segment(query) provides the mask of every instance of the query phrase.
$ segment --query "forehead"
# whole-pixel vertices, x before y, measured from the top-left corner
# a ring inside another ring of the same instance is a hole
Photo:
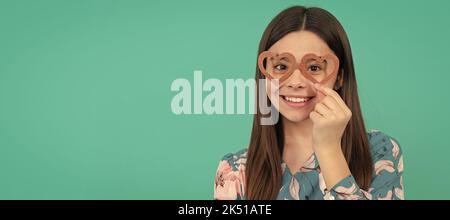
[[[294,55],[298,60],[306,54],[311,53],[318,55],[324,55],[330,53],[334,53],[323,40],[318,36],[314,33],[309,31],[300,31],[292,32],[286,35],[274,44],[270,49],[268,50],[272,52],[279,53],[288,52]]]

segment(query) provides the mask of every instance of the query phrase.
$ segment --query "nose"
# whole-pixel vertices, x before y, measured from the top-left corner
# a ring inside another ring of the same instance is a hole
[[[305,88],[308,84],[309,80],[304,77],[298,69],[292,73],[292,74],[286,81],[286,86],[293,89]]]

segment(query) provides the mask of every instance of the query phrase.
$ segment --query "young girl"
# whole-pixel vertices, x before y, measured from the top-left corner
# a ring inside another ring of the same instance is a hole
[[[273,19],[266,29],[260,42],[258,65],[255,79],[280,80],[278,105],[271,97],[267,97],[269,103],[273,104],[281,115],[280,119],[275,125],[261,125],[260,120],[263,116],[258,109],[254,119],[250,143],[248,148],[223,156],[216,173],[214,199],[340,199],[404,199],[402,174],[403,170],[403,161],[402,152],[396,140],[379,131],[366,132],[360,107],[350,45],[344,29],[335,17],[327,11],[319,8],[308,8],[297,6],[284,10]],[[311,53],[314,62],[304,61]]]

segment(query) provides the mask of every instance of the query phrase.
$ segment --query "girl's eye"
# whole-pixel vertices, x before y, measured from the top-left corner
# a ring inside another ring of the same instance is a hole
[[[282,64],[277,64],[279,65],[275,65],[274,68],[275,70],[279,71],[283,71],[287,69],[287,66]]]
[[[317,65],[312,65],[308,67],[308,71],[316,72],[321,70],[321,67]]]

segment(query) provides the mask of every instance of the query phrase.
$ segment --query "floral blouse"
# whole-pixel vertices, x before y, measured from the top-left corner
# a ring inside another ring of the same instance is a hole
[[[404,200],[403,185],[403,160],[402,151],[396,140],[381,132],[375,130],[368,133],[374,169],[371,186],[367,191],[360,189],[352,175],[345,177],[331,189],[327,191],[323,177],[317,159],[313,153],[297,172],[290,172],[286,165],[282,160],[282,185],[277,198],[281,200],[315,200],[326,199],[331,200],[335,199],[348,200],[360,199],[397,200]],[[245,199],[245,170],[247,154],[247,149],[243,149],[235,153],[230,153],[224,156],[220,162],[217,170],[215,179],[214,198],[224,200],[237,200]]]

